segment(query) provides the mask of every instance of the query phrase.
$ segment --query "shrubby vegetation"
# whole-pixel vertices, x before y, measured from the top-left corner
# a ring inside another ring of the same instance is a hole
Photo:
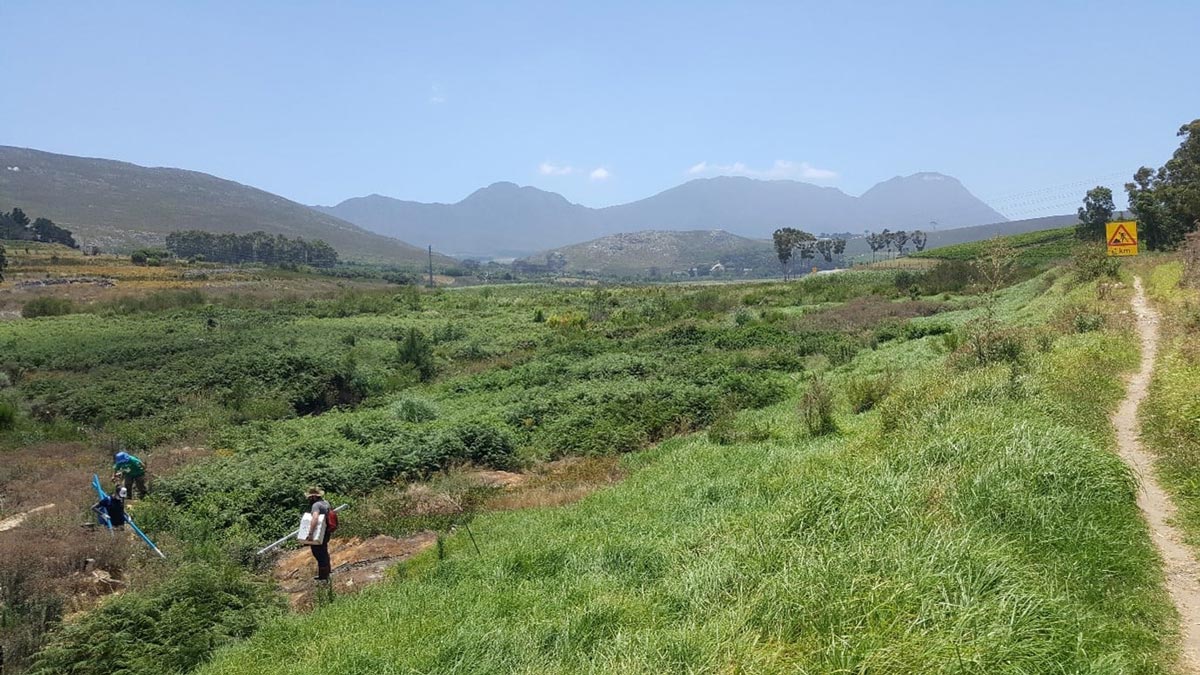
[[[281,619],[201,672],[214,674],[291,672],[297,668],[451,670],[467,660],[478,670],[663,672],[738,669],[787,672],[979,670],[1156,672],[1169,672],[1172,613],[1160,589],[1154,554],[1134,501],[1135,482],[1108,446],[1109,428],[1100,424],[1123,391],[1120,372],[1132,366],[1137,353],[1127,333],[1097,331],[1039,340],[1022,328],[1021,386],[1014,388],[1009,364],[958,358],[916,366],[938,351],[942,336],[893,340],[859,352],[823,375],[829,383],[873,377],[885,363],[906,369],[870,411],[856,416],[835,395],[831,413],[842,432],[813,439],[795,408],[800,392],[763,409],[718,417],[708,435],[673,440],[625,460],[633,474],[622,484],[570,507],[480,516],[472,523],[481,555],[464,538],[450,538],[442,557],[430,554],[405,565],[402,582],[319,609],[313,617]],[[1062,302],[1082,302],[1094,288],[1033,280],[997,294],[992,313],[1007,332],[1043,294],[1050,305],[1035,310],[1046,320]],[[728,336],[715,326],[672,326],[658,338],[684,351]],[[589,369],[550,363],[550,371],[644,373],[648,361],[629,354],[594,361]],[[980,308],[955,312],[945,320],[968,335]],[[757,289],[750,305],[789,309],[771,290]],[[324,646],[319,655],[302,646],[319,636]]]
[[[21,313],[23,318],[35,318],[49,316],[60,316],[72,313],[74,309],[74,305],[69,299],[47,296],[43,296],[28,301],[23,305]]]
[[[68,672],[80,675],[107,675],[114,672],[143,673],[185,673],[205,661],[214,650],[249,636],[264,622],[281,613],[282,605],[269,586],[253,579],[244,571],[227,563],[193,563],[185,566],[163,583],[146,591],[117,595],[83,617],[66,625],[40,654],[31,671],[33,675],[49,675]]]

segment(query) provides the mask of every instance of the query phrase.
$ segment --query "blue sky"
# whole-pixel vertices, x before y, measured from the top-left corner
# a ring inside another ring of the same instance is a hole
[[[1013,218],[1067,212],[1090,183],[1118,185],[1141,164],[1160,165],[1177,145],[1177,127],[1200,115],[1200,86],[1188,85],[1198,63],[1195,31],[1200,25],[1200,2],[885,2],[876,3],[540,2],[73,2],[2,0],[0,17],[6,38],[0,42],[0,144],[200,170],[263,188],[302,202],[327,204],[372,192],[421,201],[455,201],[482,186],[503,179],[559,192],[574,201],[595,207],[640,198],[695,177],[726,173],[807,180],[858,194],[878,181],[919,171],[946,172]]]

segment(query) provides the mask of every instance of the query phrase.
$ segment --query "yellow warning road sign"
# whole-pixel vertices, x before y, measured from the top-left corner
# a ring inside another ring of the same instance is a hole
[[[1106,230],[1107,252],[1109,256],[1138,256],[1137,221],[1114,221],[1106,224]]]

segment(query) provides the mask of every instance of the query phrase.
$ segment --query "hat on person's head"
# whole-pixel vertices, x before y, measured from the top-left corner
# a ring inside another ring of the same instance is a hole
[[[120,461],[124,461],[130,459],[130,455],[126,452],[122,451],[114,454],[114,460],[119,462]]]
[[[306,497],[317,497],[319,498],[324,497],[324,491],[319,487],[314,486],[309,488],[305,494]]]
[[[127,488],[123,487],[120,487],[118,491],[118,497],[123,499],[127,498]]]

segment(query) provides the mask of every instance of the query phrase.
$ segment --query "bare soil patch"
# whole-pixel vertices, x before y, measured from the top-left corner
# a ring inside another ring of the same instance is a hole
[[[381,535],[366,539],[354,538],[338,539],[335,534],[329,544],[332,569],[331,581],[334,592],[338,594],[353,593],[385,578],[388,569],[432,547],[437,541],[437,533],[426,531],[402,539]],[[306,547],[284,553],[275,564],[273,576],[288,597],[290,607],[296,612],[311,609],[318,584],[313,578],[316,566],[310,550]]]

